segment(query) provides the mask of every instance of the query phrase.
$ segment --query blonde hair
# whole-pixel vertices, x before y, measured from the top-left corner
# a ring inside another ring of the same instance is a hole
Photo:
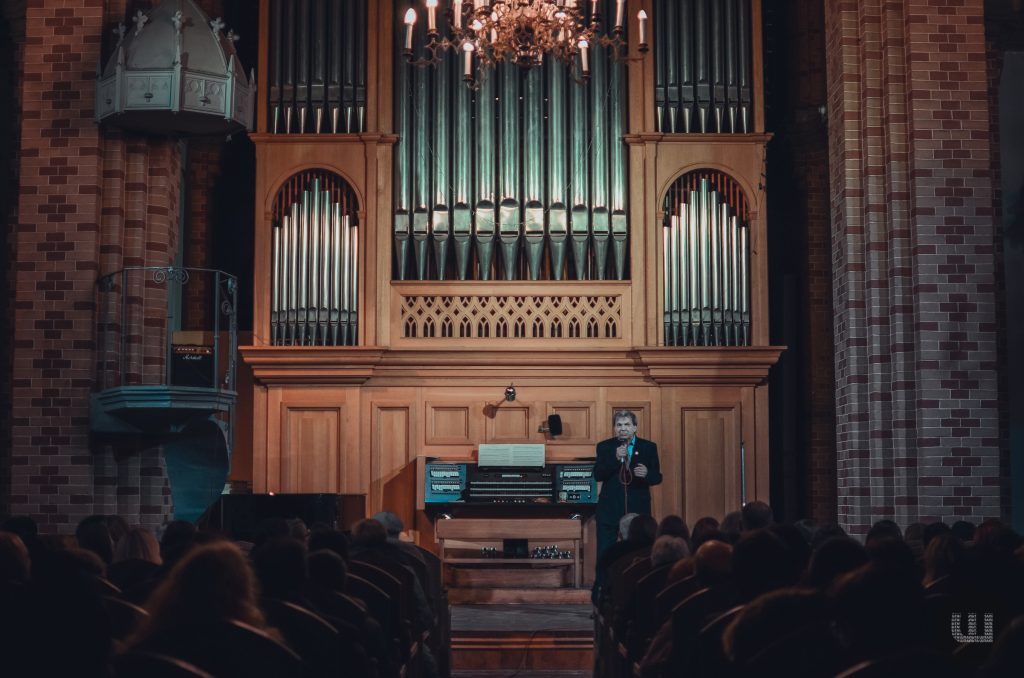
[[[132,528],[124,534],[115,546],[113,563],[120,562],[126,560],[141,560],[153,563],[158,565],[162,563],[159,545],[154,535],[146,529],[140,528]]]

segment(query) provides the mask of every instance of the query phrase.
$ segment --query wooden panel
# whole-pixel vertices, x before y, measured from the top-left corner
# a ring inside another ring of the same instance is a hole
[[[370,504],[373,511],[386,510],[393,512],[410,528],[414,525],[416,468],[410,460],[413,456],[411,449],[411,407],[407,405],[388,405],[373,402],[371,406],[372,445],[371,492]]]
[[[486,443],[522,443],[530,441],[533,436],[530,425],[530,407],[513,405],[508,403],[503,403],[499,406],[491,409],[486,421]]]
[[[730,408],[685,408],[681,410],[683,465],[682,470],[684,510],[685,517],[691,522],[703,516],[711,516],[721,519],[725,514],[740,509],[740,477],[739,458],[740,436],[740,414],[738,406]]]
[[[562,519],[517,519],[495,520],[473,519],[452,519],[439,521],[436,527],[437,537],[442,539],[483,540],[491,540],[509,538],[525,538],[539,540],[582,539],[582,523],[576,520]]]
[[[340,488],[339,461],[341,454],[340,442],[342,437],[343,406],[327,407],[309,407],[282,405],[282,460],[280,480],[282,492],[338,492]]]
[[[426,407],[426,444],[471,444],[478,442],[471,439],[470,410],[468,405],[447,404],[433,403],[427,402]]]
[[[560,415],[564,432],[556,440],[548,442],[579,443],[592,442],[598,431],[595,402],[552,402],[547,404],[547,413]]]

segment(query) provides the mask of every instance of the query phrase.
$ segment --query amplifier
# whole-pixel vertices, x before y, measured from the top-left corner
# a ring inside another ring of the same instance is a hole
[[[171,385],[211,388],[214,386],[214,364],[212,347],[199,345],[173,345],[171,359]]]

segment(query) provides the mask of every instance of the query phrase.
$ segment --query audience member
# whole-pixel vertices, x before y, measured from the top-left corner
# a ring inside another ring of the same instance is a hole
[[[962,543],[967,544],[973,541],[975,534],[975,527],[973,523],[963,520],[958,520],[951,526],[951,531]]]
[[[772,510],[768,504],[762,501],[755,500],[744,505],[741,510],[741,513],[744,531],[751,531],[769,527],[773,524],[774,519]]]
[[[672,514],[665,517],[659,523],[656,536],[659,537],[666,535],[678,537],[684,540],[689,548],[690,542],[690,532],[685,522],[681,516]]]
[[[652,547],[650,557],[654,568],[675,563],[680,560],[689,556],[689,549],[685,540],[679,537],[667,535],[664,535],[657,538]]]
[[[107,569],[107,578],[129,596],[130,600],[137,601],[138,597],[128,593],[145,587],[147,592],[152,588],[148,584],[156,575],[162,562],[158,542],[151,532],[142,528],[130,528],[115,545],[113,562]]]
[[[868,554],[863,545],[851,538],[843,536],[830,538],[813,551],[803,582],[805,586],[824,591],[831,587],[838,577],[859,567],[868,561]]]
[[[83,519],[77,526],[75,535],[79,548],[85,549],[97,554],[105,565],[109,565],[113,559],[113,548],[114,544],[107,523],[107,516],[99,515],[93,515]]]

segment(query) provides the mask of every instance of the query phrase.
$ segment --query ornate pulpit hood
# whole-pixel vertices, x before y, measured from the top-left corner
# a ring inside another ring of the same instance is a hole
[[[100,75],[97,85],[96,118],[98,122],[145,133],[188,136],[228,134],[252,128],[255,84],[247,77],[234,49],[238,37],[233,31],[223,32],[224,23],[218,18],[211,21],[192,0],[166,0],[147,13],[137,12],[130,27],[120,26],[116,29],[119,36],[117,47]]]

